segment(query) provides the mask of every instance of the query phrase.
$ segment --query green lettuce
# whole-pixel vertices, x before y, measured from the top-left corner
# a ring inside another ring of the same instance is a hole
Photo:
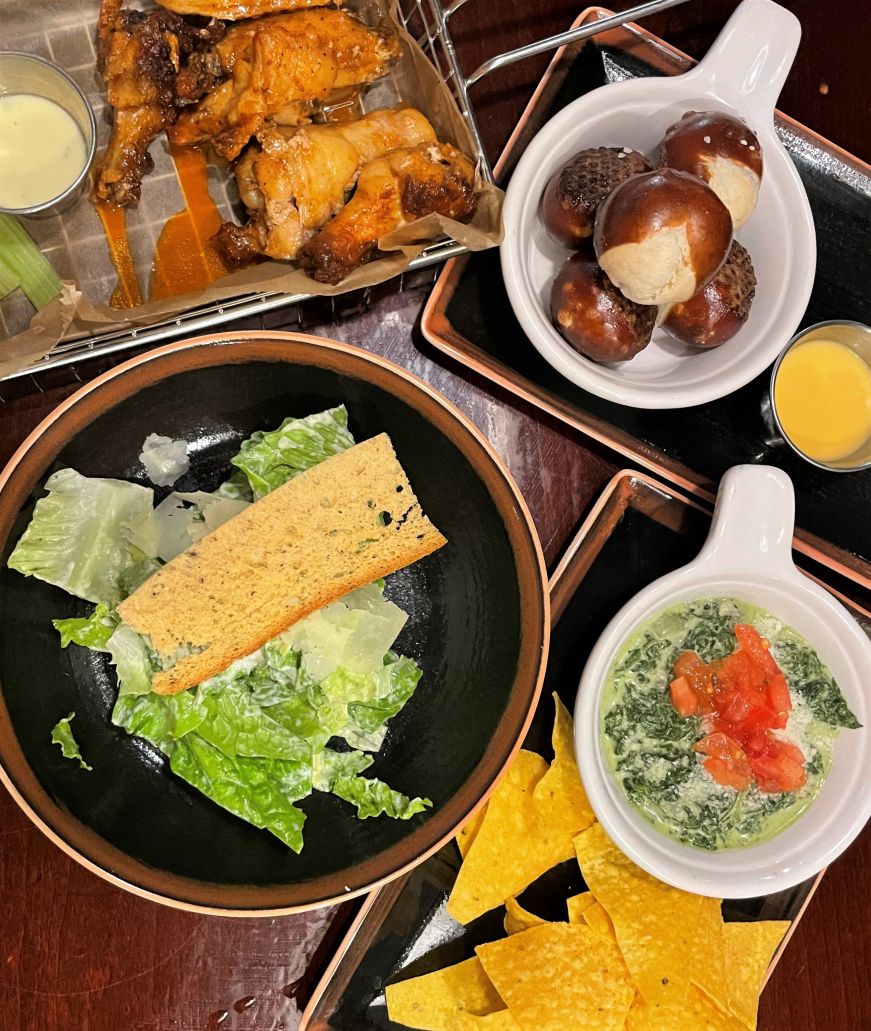
[[[61,647],[65,648],[72,643],[97,651],[109,652],[108,643],[120,620],[115,612],[106,605],[98,604],[89,617],[76,617],[52,620],[52,624],[61,636]]]
[[[372,756],[361,751],[340,752],[329,748],[325,748],[313,757],[312,779],[313,789],[325,792],[331,792],[337,781],[355,776],[373,764],[374,760]]]
[[[378,816],[383,814],[395,819],[406,820],[432,806],[432,800],[425,798],[412,798],[392,789],[381,780],[354,776],[338,778],[330,788],[331,793],[356,806],[359,820]]]
[[[154,666],[152,655],[144,638],[124,623],[120,623],[109,638],[106,647],[116,668],[120,695],[140,695],[150,693]]]
[[[313,759],[312,785],[317,790],[331,793],[357,806],[357,818],[364,819],[384,814],[396,819],[406,820],[432,806],[431,799],[412,798],[392,789],[381,780],[365,778],[357,775],[373,764],[373,757],[360,751],[341,752],[325,749]]]
[[[122,599],[121,577],[125,570],[142,559],[143,554],[127,540],[125,527],[142,519],[152,510],[153,490],[126,481],[85,477],[71,469],[62,469],[50,476],[45,485],[48,494],[36,503],[33,518],[9,558],[8,565],[26,576],[34,576],[87,601],[113,605]]]
[[[195,732],[175,742],[170,761],[173,772],[225,809],[259,828],[269,830],[295,852],[300,852],[303,845],[302,832],[306,815],[292,803],[307,796],[311,790],[311,763],[278,759],[268,760],[240,757],[230,758]]]
[[[256,433],[242,443],[240,453],[230,461],[246,475],[256,500],[327,458],[351,447],[355,442],[347,427],[347,411],[344,405],[299,419],[289,417],[276,430]]]
[[[51,743],[61,746],[63,757],[78,760],[81,769],[89,771],[93,769],[83,758],[71,728],[70,723],[75,716],[74,711],[58,721],[51,733]]]
[[[195,691],[184,691],[172,696],[163,696],[152,693],[140,695],[119,694],[112,713],[113,724],[124,729],[128,733],[145,739],[166,755],[171,755],[176,742],[197,729],[208,716],[201,696]]]
[[[203,693],[202,703],[207,716],[198,728],[198,734],[231,759],[241,756],[302,761],[311,763],[311,746],[276,720],[254,702],[244,684],[234,683],[212,691],[195,690]]]

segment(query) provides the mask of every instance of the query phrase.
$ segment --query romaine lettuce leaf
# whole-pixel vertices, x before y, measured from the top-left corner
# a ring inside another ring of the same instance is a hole
[[[45,484],[48,495],[36,503],[33,518],[9,558],[8,565],[26,576],[34,576],[59,587],[84,600],[112,605],[122,600],[121,577],[124,571],[142,558],[142,553],[126,539],[125,526],[139,521],[152,510],[153,490],[126,481],[85,477],[71,469],[62,469],[52,475]]]
[[[196,733],[190,733],[175,743],[170,760],[171,770],[219,805],[257,827],[269,830],[295,852],[300,852],[303,845],[302,830],[306,815],[291,803],[307,796],[311,790],[311,762],[237,757],[228,757]]]
[[[156,558],[144,556],[141,560],[123,570],[120,577],[120,588],[124,597],[129,596],[151,576],[160,569],[164,563]]]
[[[89,771],[93,769],[82,757],[79,747],[74,737],[70,724],[71,720],[76,716],[74,711],[67,716],[59,720],[51,732],[51,742],[60,746],[64,757],[77,760],[81,768]]]
[[[110,652],[112,664],[116,667],[120,695],[142,695],[151,692],[151,684],[154,668],[151,653],[144,638],[124,623],[120,623],[107,641],[106,650]]]
[[[196,691],[185,691],[168,697],[151,693],[139,695],[119,695],[112,713],[112,723],[122,728],[130,734],[144,738],[166,755],[170,755],[176,742],[197,729],[206,718],[207,714],[202,698]]]
[[[352,777],[339,777],[332,785],[330,792],[356,806],[358,819],[364,819],[384,814],[392,818],[406,820],[432,806],[432,800],[425,798],[412,798],[392,789],[380,779],[369,779],[359,776]]]
[[[354,440],[347,427],[347,411],[344,405],[300,419],[288,418],[276,430],[256,433],[242,443],[240,453],[231,460],[232,464],[244,472],[251,486],[255,499],[261,497],[285,483],[293,477],[326,459],[354,445]]]
[[[374,760],[372,756],[360,751],[340,752],[326,748],[314,754],[312,761],[312,783],[314,789],[324,792],[330,792],[337,781],[355,776],[373,764]]]
[[[76,617],[52,620],[53,627],[60,633],[62,649],[73,643],[96,651],[109,652],[108,642],[119,622],[119,618],[114,610],[102,604],[98,604],[89,617]]]
[[[422,675],[422,671],[414,660],[406,657],[400,657],[385,665],[384,669],[389,677],[389,688],[385,694],[368,702],[349,702],[348,707],[348,717],[358,730],[366,734],[374,733],[401,710],[413,693]]]
[[[233,683],[211,691],[195,690],[201,694],[206,717],[197,729],[198,734],[231,759],[240,756],[295,760],[311,763],[311,747],[305,740],[288,730],[253,701],[245,684]]]
[[[312,784],[314,789],[331,793],[357,806],[357,817],[362,819],[383,814],[393,818],[405,820],[433,805],[429,799],[416,798],[412,799],[392,789],[381,780],[365,778],[357,775],[374,763],[373,757],[360,751],[340,752],[328,748],[313,756]]]

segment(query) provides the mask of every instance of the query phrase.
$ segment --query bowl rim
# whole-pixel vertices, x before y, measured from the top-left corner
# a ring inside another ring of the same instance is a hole
[[[61,205],[78,191],[88,176],[96,153],[98,132],[95,112],[92,104],[82,89],[65,69],[55,62],[32,52],[13,50],[0,50],[0,62],[9,57],[22,58],[42,65],[67,82],[79,96],[87,113],[87,118],[90,129],[90,140],[85,140],[86,157],[85,162],[79,174],[61,193],[39,203],[17,208],[0,207],[0,213],[23,217],[39,215],[58,205]]]
[[[481,467],[471,456],[476,453],[491,472],[493,482],[484,484],[503,520],[513,554],[519,563],[518,580],[522,628],[518,666],[502,722],[511,714],[513,700],[517,712],[502,734],[505,744],[494,751],[492,741],[463,787],[440,811],[453,815],[438,820],[438,812],[399,844],[374,855],[354,868],[364,883],[343,884],[347,871],[303,882],[264,886],[215,884],[152,868],[122,851],[63,809],[43,788],[24,757],[9,720],[0,684],[0,780],[29,820],[72,859],[110,883],[139,896],[178,909],[213,915],[241,917],[277,916],[306,911],[363,895],[408,872],[451,840],[469,817],[484,804],[520,749],[538,703],[546,671],[550,634],[550,598],[543,550],[529,508],[505,463],[474,423],[427,382],[393,362],[357,346],[314,335],[281,331],[260,330],[211,334],[167,344],[134,357],[95,377],[52,410],[18,447],[0,474],[0,537],[5,542],[13,520],[35,484],[42,483],[47,466],[76,433],[61,431],[71,414],[80,416],[79,427],[90,424],[104,409],[98,404],[106,390],[117,390],[119,380],[126,388],[114,397],[117,402],[174,375],[202,368],[271,360],[299,365],[318,364],[310,359],[326,353],[341,357],[346,376],[381,370],[408,398],[415,397],[462,431],[455,444],[477,471]],[[16,750],[16,775],[7,769],[9,748]],[[19,478],[19,470],[27,460],[37,467]],[[388,858],[401,848],[408,853],[397,862]],[[227,905],[221,897],[239,896],[239,905]]]

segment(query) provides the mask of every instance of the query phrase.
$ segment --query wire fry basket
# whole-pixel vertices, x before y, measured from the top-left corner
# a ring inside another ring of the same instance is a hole
[[[367,308],[373,295],[373,287],[336,297],[318,298],[306,293],[294,294],[271,292],[253,293],[227,301],[194,308],[144,328],[131,327],[63,341],[39,362],[12,372],[4,380],[30,376],[36,388],[42,390],[37,374],[68,365],[76,377],[75,363],[94,358],[111,356],[125,351],[155,346],[176,337],[196,335],[238,319],[258,319],[279,309],[296,309],[287,312],[284,325],[304,325],[303,302],[328,302],[331,317]],[[486,153],[470,94],[473,86],[491,72],[529,57],[556,49],[686,2],[688,0],[651,0],[626,11],[604,17],[595,22],[495,55],[468,75],[462,70],[450,30],[450,19],[468,0],[398,0],[396,13],[405,27],[420,45],[447,84],[471,130],[480,176],[493,183],[493,171]],[[434,243],[411,261],[406,270],[390,284],[397,291],[433,281],[440,263],[466,253],[464,245],[446,240]]]

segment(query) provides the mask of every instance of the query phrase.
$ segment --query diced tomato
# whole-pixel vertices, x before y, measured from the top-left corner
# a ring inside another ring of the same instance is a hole
[[[786,713],[790,711],[792,707],[791,697],[786,679],[782,673],[779,672],[775,675],[770,675],[767,679],[768,695],[770,703],[774,710],[779,713]]]
[[[670,682],[671,701],[678,714],[684,718],[697,713],[697,697],[689,682],[685,676],[679,676]]]
[[[755,628],[748,624],[736,624],[735,632],[740,648],[747,652],[766,674],[775,674],[779,672],[776,662],[770,652],[768,642],[759,635]]]
[[[714,757],[726,759],[744,758],[744,753],[737,741],[722,732],[715,732],[705,736],[692,746],[695,751]]]
[[[715,781],[722,785],[734,788],[739,791],[745,790],[751,782],[751,771],[741,769],[735,764],[726,759],[715,757],[710,757],[703,762],[703,766]]]
[[[803,767],[805,762],[805,757],[800,748],[796,745],[790,742],[777,739],[773,742],[776,748],[778,754],[785,756],[794,762]]]
[[[771,731],[785,728],[792,705],[788,684],[770,651],[769,643],[749,624],[739,624],[734,628],[738,647],[730,654],[707,665],[696,652],[683,651],[674,662],[675,679],[670,684],[671,701],[679,715],[701,717],[705,734],[692,748],[705,756],[704,767],[718,783],[744,791],[755,778],[760,790],[767,792],[795,791],[807,781],[803,754],[797,746],[774,737]]]
[[[761,757],[754,759],[750,758],[750,767],[754,777],[761,791],[766,793],[793,792],[803,786],[807,779],[804,767],[784,754],[773,757]]]

